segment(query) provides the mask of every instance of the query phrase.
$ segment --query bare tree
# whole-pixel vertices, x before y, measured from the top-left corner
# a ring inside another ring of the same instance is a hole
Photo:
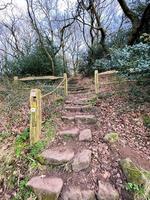
[[[137,39],[140,35],[141,30],[142,30],[145,23],[145,19],[147,21],[146,25],[150,25],[150,4],[148,4],[141,18],[131,9],[128,6],[125,0],[118,0],[118,2],[120,5],[123,11],[127,18],[131,21],[132,25],[132,33],[130,37],[129,38],[128,43],[132,45]]]
[[[5,9],[10,5],[12,4],[12,0],[10,2],[6,3],[1,2],[0,7],[0,11]]]

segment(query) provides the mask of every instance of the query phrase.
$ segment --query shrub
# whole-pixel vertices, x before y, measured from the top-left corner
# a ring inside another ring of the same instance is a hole
[[[79,73],[81,73],[86,76],[93,76],[94,72],[94,70],[98,67],[94,64],[96,60],[101,59],[104,57],[106,57],[106,53],[102,46],[99,44],[94,44],[87,52],[83,53],[82,58],[82,60],[79,66]],[[105,69],[100,68],[99,71],[105,71]]]
[[[132,46],[125,46],[124,48],[116,49],[111,49],[111,56],[110,60],[106,59],[96,60],[94,64],[95,65],[97,69],[108,69],[106,70],[114,69],[118,70],[121,74],[129,78],[140,79],[144,77],[150,77],[150,58],[149,60],[150,54],[150,46],[147,44],[140,43]]]
[[[5,71],[3,72],[6,74],[10,76],[19,75],[17,76],[33,75],[37,76],[44,75],[48,75],[52,74],[52,64],[49,60],[43,49],[42,49],[40,45],[37,44],[30,53],[20,57],[19,58],[7,61],[7,66]],[[62,59],[59,57],[54,55],[55,48],[52,43],[51,45],[48,46],[47,49],[52,57],[54,64],[55,71],[55,75],[59,75],[63,74],[63,68]]]

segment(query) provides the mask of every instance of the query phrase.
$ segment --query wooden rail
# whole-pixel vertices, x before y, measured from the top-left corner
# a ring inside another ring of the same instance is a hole
[[[116,71],[114,70],[101,73],[98,73],[98,70],[95,70],[94,76],[95,88],[95,92],[97,95],[100,91],[100,87],[101,88],[108,85],[108,86],[111,85],[115,85],[113,86],[117,85],[122,84],[126,85],[124,84],[128,83],[135,83],[138,81],[134,80],[129,80],[124,78],[120,78],[118,75],[118,71]],[[107,80],[102,80],[105,79]]]
[[[59,84],[53,91],[43,95],[41,94],[41,90],[39,89],[32,89],[30,93],[30,143],[31,145],[35,143],[40,140],[41,131],[42,123],[42,105],[43,101],[48,98],[52,98],[52,95],[56,93],[58,89],[62,88],[63,86],[64,90],[64,96],[67,96],[68,94],[68,83],[67,74],[64,74],[63,80],[59,83]],[[60,78],[59,76],[58,79]],[[40,79],[43,80],[45,79]],[[57,79],[52,79],[55,80]]]
[[[27,81],[40,80],[56,80],[64,78],[63,77],[49,76],[44,76],[34,77],[30,76],[32,77],[18,78],[18,76],[15,76],[14,79],[15,82],[20,81]]]

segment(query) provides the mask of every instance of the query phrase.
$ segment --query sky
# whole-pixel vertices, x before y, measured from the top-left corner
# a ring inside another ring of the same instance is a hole
[[[26,12],[26,1],[24,0],[13,0],[12,1],[15,6],[14,10],[13,8],[13,13],[16,15],[20,15],[21,13],[25,14]],[[58,0],[58,6],[59,12],[65,12],[68,8],[68,6],[66,2],[68,2],[67,0]],[[8,9],[3,11],[0,11],[0,21],[2,21],[6,19],[7,19],[7,15],[11,15],[11,11],[12,7],[8,7]],[[74,6],[76,1],[77,0],[69,0],[69,5],[70,8]],[[0,6],[10,2],[11,0],[0,0]]]
[[[13,0],[14,5],[17,5],[18,8],[22,10],[25,10],[26,6],[26,4],[25,0]],[[67,9],[67,5],[66,0],[59,0],[58,2],[58,6],[59,10],[63,12],[64,11]],[[77,0],[69,0],[70,7],[71,6],[73,6],[76,1]],[[9,0],[1,0],[1,1],[0,5],[1,4],[4,2],[4,3],[8,3],[11,1]]]

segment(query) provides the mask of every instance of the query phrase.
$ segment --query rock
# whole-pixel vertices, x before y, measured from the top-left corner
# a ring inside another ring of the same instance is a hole
[[[97,199],[100,200],[119,200],[119,194],[118,192],[110,183],[106,182],[99,181],[98,184],[98,188]]]
[[[104,171],[102,175],[103,178],[106,179],[110,178],[111,174],[107,171]]]
[[[145,199],[149,198],[150,196],[150,171],[147,171],[141,168],[136,165],[128,158],[125,159],[120,161],[120,164],[122,168],[123,172],[124,173],[126,177],[128,182],[133,183],[137,185],[142,186],[144,194]],[[140,195],[136,195],[134,199],[137,200],[143,200],[142,196]]]
[[[85,129],[81,131],[79,137],[79,141],[91,141],[92,140],[92,136],[91,131],[90,129]]]
[[[82,200],[96,200],[95,194],[94,191],[90,190],[85,190],[83,191],[82,192]]]
[[[91,106],[87,105],[83,106],[67,106],[66,105],[65,110],[72,112],[81,112],[86,111],[91,109]]]
[[[60,148],[50,149],[49,149],[45,151],[41,154],[41,156],[46,164],[52,164],[56,165],[54,164],[58,165],[63,164],[69,162],[73,159],[74,155],[74,154],[73,150],[64,148],[60,147],[62,148],[58,147]]]
[[[79,129],[77,128],[75,128],[73,129],[61,131],[58,133],[60,136],[66,136],[71,137],[75,137],[79,135]]]
[[[76,188],[71,188],[63,194],[63,200],[82,200],[82,195],[80,189]]]
[[[140,169],[128,158],[121,160],[120,162],[123,172],[125,175],[128,181],[134,183],[138,185],[145,184],[146,180],[146,177],[141,169]]]
[[[78,122],[83,122],[87,124],[95,124],[97,121],[95,115],[76,115],[75,117],[75,121]]]
[[[83,191],[78,188],[70,188],[69,190],[65,192],[63,196],[63,200],[96,200],[96,199],[94,191],[90,190],[83,190]]]
[[[113,143],[118,142],[119,138],[118,133],[112,132],[113,133],[109,133],[105,135],[104,139],[106,142]]]
[[[62,116],[62,120],[66,122],[74,122],[75,118],[72,116]]]
[[[65,110],[72,112],[80,112],[81,111],[81,107],[77,106],[67,106],[66,105]]]
[[[84,150],[80,153],[79,153],[76,155],[72,164],[73,171],[78,172],[89,167],[91,160],[91,151],[89,150]]]
[[[73,94],[81,94],[88,93],[88,90],[79,90],[77,91],[71,91],[68,93]]]
[[[36,176],[38,177],[33,177],[27,184],[27,186],[31,187],[34,191],[38,198],[38,199],[43,200],[57,200],[59,196],[63,186],[63,182],[62,179],[54,177],[49,177],[51,178],[46,177],[42,178],[44,177]]]

